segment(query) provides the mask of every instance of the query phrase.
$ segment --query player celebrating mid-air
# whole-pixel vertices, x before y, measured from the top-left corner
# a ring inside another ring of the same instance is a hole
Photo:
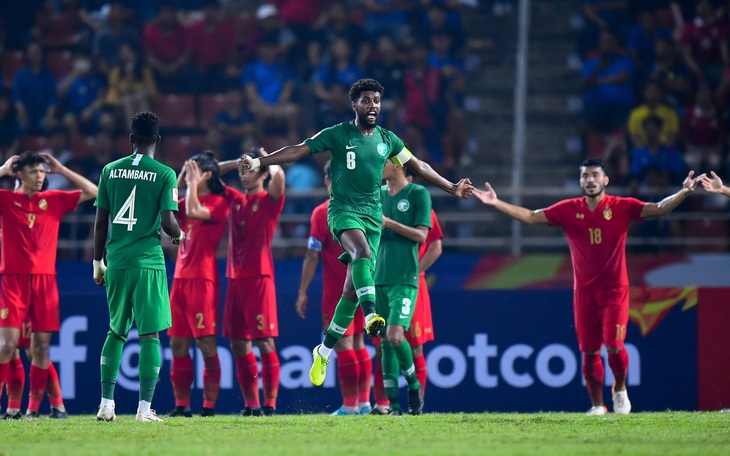
[[[135,114],[131,120],[130,142],[133,148],[133,154],[104,166],[100,178],[94,234],[93,278],[97,285],[106,287],[110,318],[109,329],[101,354],[101,401],[96,420],[115,421],[114,389],[122,358],[123,349],[134,318],[139,336],[139,402],[135,420],[142,422],[161,422],[151,406],[161,364],[159,332],[171,327],[171,314],[164,257],[160,243],[160,225],[177,245],[184,240],[186,234],[180,229],[174,213],[178,210],[178,192],[175,171],[153,159],[159,139],[159,119],[155,113],[146,111]],[[108,268],[102,261],[105,245]]]
[[[382,214],[380,203],[380,187],[386,159],[391,158],[400,166],[406,166],[426,181],[459,198],[468,198],[474,189],[468,178],[454,184],[437,173],[426,163],[415,158],[395,134],[377,125],[384,88],[374,79],[360,79],[351,86],[349,94],[355,119],[326,128],[300,144],[286,146],[261,159],[244,155],[240,163],[240,173],[263,166],[291,162],[308,155],[330,151],[331,157],[330,179],[332,183],[330,203],[328,209],[328,225],[333,235],[346,251],[340,259],[349,264],[344,290],[322,344],[314,348],[310,379],[316,387],[324,382],[329,355],[352,321],[358,304],[362,307],[366,322],[366,331],[372,337],[377,336],[386,321],[375,312],[375,288],[373,278],[376,254],[381,232]]]
[[[563,200],[547,208],[533,211],[501,201],[488,182],[485,190],[474,190],[475,195],[482,201],[515,219],[529,224],[544,223],[563,228],[568,241],[574,273],[574,318],[579,347],[583,355],[583,373],[592,405],[587,415],[603,415],[608,412],[603,400],[604,368],[600,354],[601,346],[605,345],[608,352],[608,362],[615,378],[613,389],[613,412],[619,414],[629,414],[631,407],[626,388],[626,379],[629,360],[624,345],[629,314],[629,287],[626,263],[626,236],[630,222],[668,214],[693,192],[704,175],[693,179],[694,172],[690,171],[680,190],[657,203],[642,202],[637,199],[607,195],[604,190],[609,181],[604,164],[600,159],[589,159],[580,164],[580,184],[584,197]]]
[[[244,397],[245,407],[241,412],[241,416],[275,416],[280,376],[280,363],[275,348],[274,338],[278,336],[278,324],[273,260],[271,252],[271,244],[285,200],[285,174],[281,166],[260,166],[240,176],[245,195],[230,189],[228,196],[231,207],[227,276],[229,280],[224,306],[223,335],[231,340],[231,348],[236,360],[238,382]],[[258,366],[252,347],[252,340],[259,349],[261,360],[261,376],[263,381],[264,403],[262,408],[259,397]],[[237,160],[220,163],[222,173],[236,168]],[[266,155],[265,149],[261,148],[251,154],[257,159]],[[263,186],[270,176],[269,186]]]
[[[15,174],[21,185],[18,191],[0,190],[0,220],[3,230],[1,263],[3,306],[0,310],[0,384],[4,383],[9,367],[9,362],[15,354],[21,327],[27,321],[31,326],[31,339],[30,396],[26,418],[38,418],[39,405],[46,391],[49,375],[49,353],[52,333],[59,330],[60,321],[59,300],[56,278],[56,258],[58,234],[61,219],[68,212],[75,210],[79,204],[96,197],[98,187],[87,179],[63,166],[52,155],[25,152],[19,156],[10,157],[0,169],[0,177]],[[43,190],[47,164],[50,173],[56,173],[67,178],[78,190],[71,191]],[[63,406],[52,407],[51,415],[57,418],[66,418],[66,412]],[[6,414],[15,415],[19,410],[7,409]]]
[[[336,305],[341,295],[348,269],[338,258],[345,252],[334,239],[327,225],[327,212],[330,199],[315,208],[311,215],[308,248],[302,267],[302,276],[295,308],[299,316],[304,319],[308,303],[307,290],[315,274],[320,255],[323,260],[322,322],[325,330],[332,319]],[[353,320],[336,345],[338,378],[344,404],[331,415],[347,415],[366,414],[371,411],[370,400],[372,361],[370,354],[364,343],[364,330],[365,322],[362,310],[358,307]],[[324,183],[330,193],[332,184],[329,179],[330,165],[329,160],[324,166]]]
[[[210,151],[196,155],[186,162],[178,179],[178,187],[184,179],[186,186],[186,196],[178,202],[186,209],[177,213],[178,221],[186,233],[186,239],[181,243],[178,253],[170,296],[172,315],[172,326],[168,331],[173,359],[171,374],[176,409],[168,416],[191,417],[190,397],[194,374],[193,361],[190,354],[191,338],[195,338],[196,345],[201,352],[204,360],[203,381],[203,403],[201,417],[214,416],[214,407],[220,387],[221,372],[216,339],[220,293],[216,252],[225,231],[229,213],[228,200],[224,197],[225,189],[219,177],[219,167]]]

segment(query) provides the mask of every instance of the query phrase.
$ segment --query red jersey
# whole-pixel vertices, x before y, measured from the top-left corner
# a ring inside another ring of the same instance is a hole
[[[216,251],[224,233],[229,212],[228,201],[223,196],[210,193],[199,197],[200,203],[209,209],[211,218],[207,220],[190,219],[186,215],[185,210],[178,211],[177,216],[181,229],[185,230],[186,237],[179,248],[175,267],[174,278],[199,279],[205,279],[218,282],[218,271],[216,259]],[[181,208],[185,208],[185,197],[178,202]]]
[[[190,49],[190,36],[186,27],[176,24],[170,32],[163,30],[159,22],[153,22],[145,28],[142,38],[142,47],[145,53],[149,53],[164,63],[170,63],[175,61]]]
[[[193,62],[198,65],[204,67],[215,65],[225,65],[229,63],[229,57],[235,50],[235,35],[234,30],[231,24],[227,22],[220,22],[209,28],[203,21],[190,25],[189,30]]]
[[[311,215],[310,224],[310,237],[308,243],[308,248],[320,252],[323,266],[323,302],[334,303],[335,306],[342,295],[343,287],[346,278],[347,268],[338,258],[345,250],[335,241],[328,227],[327,216],[329,199],[315,208]]]
[[[715,147],[722,142],[725,132],[725,125],[722,114],[719,110],[713,108],[708,112],[703,112],[699,107],[695,105],[686,110],[684,118],[684,124],[682,130],[685,134],[689,144],[698,147],[707,148],[711,148]]]
[[[696,18],[693,22],[686,24],[682,31],[681,42],[684,45],[690,46],[692,54],[698,63],[722,63],[720,47],[721,42],[728,39],[728,27],[725,21],[719,19],[707,24]]]
[[[66,191],[53,190],[38,192],[31,198],[19,191],[0,190],[0,224],[3,230],[2,243],[3,254],[0,263],[0,274],[56,274],[56,260],[58,237],[60,222],[65,214],[76,209],[82,190]]]
[[[245,195],[231,189],[230,196],[230,218],[229,241],[227,272],[226,276],[233,279],[256,276],[274,276],[274,271],[271,244],[285,200],[284,194],[276,201],[272,199],[266,191],[251,195]]]
[[[436,241],[441,239],[444,237],[443,232],[438,221],[435,211],[432,208],[431,215],[431,228],[429,231],[425,242],[419,245],[419,251],[418,256],[419,260],[422,259],[428,249],[429,245]],[[420,271],[420,276],[425,276],[425,271]]]
[[[625,245],[628,227],[631,221],[640,219],[644,203],[636,199],[605,195],[595,210],[591,212],[586,203],[586,197],[563,200],[545,209],[544,212],[550,225],[562,227],[566,235],[570,249],[574,274],[574,288],[582,288],[591,287],[604,289],[628,286]]]

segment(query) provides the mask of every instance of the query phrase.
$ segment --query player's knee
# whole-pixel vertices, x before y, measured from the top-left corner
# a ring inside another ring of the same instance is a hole
[[[0,338],[0,361],[6,362],[10,360],[13,356],[17,347],[17,341],[10,338]]]
[[[609,346],[607,345],[606,349],[609,354],[616,354],[625,349],[623,341],[619,341],[614,344],[614,346]]]
[[[414,357],[418,357],[423,355],[423,345],[414,345],[416,346],[412,346],[412,352]]]
[[[369,245],[367,243],[360,245],[355,245],[350,253],[351,257],[353,258],[353,262],[359,259],[367,260],[369,261],[371,257],[371,251]]]

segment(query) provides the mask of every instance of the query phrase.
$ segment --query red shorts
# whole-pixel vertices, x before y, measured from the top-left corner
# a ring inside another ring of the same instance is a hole
[[[60,324],[59,298],[55,275],[21,274],[3,274],[1,292],[3,298],[0,310],[0,327],[11,327],[21,330],[22,323],[29,322],[33,330],[39,332],[58,332]]]
[[[629,316],[629,287],[624,287],[605,289],[574,289],[574,313],[576,329],[580,350],[584,352],[599,352],[603,343],[608,348],[617,348],[622,346],[626,335],[626,327]]]
[[[434,336],[430,298],[424,275],[419,278],[419,288],[414,312],[409,329],[404,335],[412,347],[425,344],[426,342],[434,340]]]
[[[172,320],[172,327],[167,330],[170,337],[198,338],[217,334],[217,323],[218,307],[220,300],[220,293],[218,283],[205,279],[181,279],[175,278],[172,284],[170,297]]]
[[[339,296],[336,298],[323,299],[322,304],[322,321],[323,329],[327,329],[332,320],[337,303],[339,300]],[[358,306],[354,315],[353,321],[342,336],[347,336],[355,334],[364,334],[365,320],[362,308]]]
[[[250,340],[271,337],[278,337],[278,325],[276,303],[276,292],[273,276],[257,276],[237,279],[229,279],[224,308],[223,327],[223,336],[230,339]]]

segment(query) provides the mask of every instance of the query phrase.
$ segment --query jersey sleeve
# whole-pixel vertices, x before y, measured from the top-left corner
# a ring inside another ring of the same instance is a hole
[[[429,244],[434,242],[444,237],[443,232],[438,221],[435,211],[431,210],[431,221],[432,225],[430,230],[427,236],[426,243]]]
[[[173,170],[169,169],[164,173],[163,180],[163,188],[160,201],[160,211],[178,211],[178,193],[177,180]]]
[[[320,242],[320,249],[313,249],[316,250],[321,250],[321,244],[323,244],[327,237],[328,233],[328,227],[326,221],[326,215],[324,218],[322,215],[322,211],[320,207],[317,207],[313,212],[310,218],[310,245],[313,239]]]
[[[631,220],[642,220],[641,213],[645,204],[645,203],[635,198],[624,198],[622,202],[626,205],[628,214]]]
[[[389,158],[394,158],[400,154],[405,148],[403,141],[394,133],[386,129],[386,136],[390,147]],[[395,162],[400,166],[402,166],[402,163]]]
[[[332,126],[322,130],[316,134],[309,138],[305,140],[305,144],[310,148],[312,155],[319,153],[325,152],[331,149],[332,142],[334,135],[334,130],[336,126]]]
[[[562,226],[563,223],[565,223],[565,217],[566,209],[568,204],[568,200],[564,200],[554,204],[543,210],[546,217],[550,226]]]
[[[107,188],[107,184],[108,168],[104,167],[101,174],[98,185],[97,197],[94,203],[94,206],[98,207],[110,212],[108,196]]]
[[[78,206],[82,191],[77,189],[77,190],[68,191],[64,191],[60,193],[59,198],[62,204],[63,210],[63,214],[76,210]]]
[[[431,229],[431,219],[432,203],[430,195],[427,189],[424,187],[419,186],[414,193],[414,226],[425,226]]]
[[[210,213],[210,218],[207,223],[218,223],[227,219],[229,212],[229,207],[228,202],[225,198],[222,197],[218,198],[213,198],[206,203],[208,209]]]

